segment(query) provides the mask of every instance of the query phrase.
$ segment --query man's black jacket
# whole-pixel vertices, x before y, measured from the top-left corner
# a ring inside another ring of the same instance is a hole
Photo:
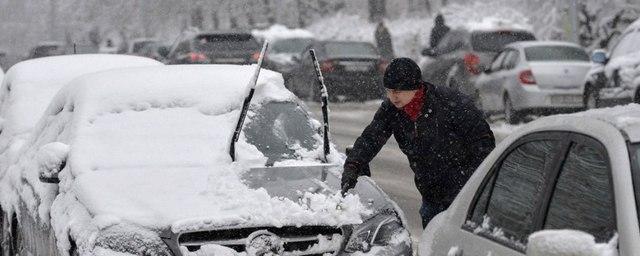
[[[474,105],[470,98],[453,89],[426,84],[425,91],[425,101],[421,113],[416,122],[412,121],[404,111],[395,107],[388,99],[384,101],[376,113],[372,122],[365,129],[362,134],[356,141],[345,162],[353,164],[360,170],[366,170],[369,163],[380,150],[393,133],[400,148],[407,157],[415,174],[415,183],[424,200],[428,202],[443,203],[450,203],[475,170],[483,160],[495,147],[495,141],[494,136],[482,114]]]

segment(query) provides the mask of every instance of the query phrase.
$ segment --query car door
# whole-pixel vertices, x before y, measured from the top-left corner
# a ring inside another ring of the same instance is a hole
[[[504,60],[502,64],[500,75],[500,86],[496,90],[496,98],[494,98],[496,102],[500,104],[500,110],[504,110],[504,102],[503,98],[507,93],[515,105],[518,106],[519,100],[520,98],[517,92],[516,86],[520,86],[519,79],[518,75],[519,75],[518,65],[520,61],[520,52],[515,49],[508,48],[504,51],[506,51],[506,55]]]
[[[523,256],[526,249],[527,237],[539,228],[539,210],[546,192],[546,185],[549,181],[549,175],[562,157],[560,153],[567,143],[565,139],[566,134],[558,132],[541,132],[528,135],[513,143],[498,159],[487,173],[471,201],[466,219],[461,223],[450,222],[439,239],[441,244],[435,246],[436,255],[479,256]]]
[[[502,63],[507,52],[502,51],[495,57],[490,66],[489,70],[478,79],[477,89],[478,89],[481,102],[483,110],[490,112],[495,112],[500,110],[500,105],[496,102],[502,100],[497,98],[499,92]]]
[[[543,229],[568,229],[584,231],[594,236],[597,243],[607,243],[616,233],[616,222],[615,205],[611,167],[605,146],[594,139],[578,134],[571,134],[571,143],[559,169],[551,174],[556,180],[548,185],[548,192],[541,212],[546,213],[541,225]]]

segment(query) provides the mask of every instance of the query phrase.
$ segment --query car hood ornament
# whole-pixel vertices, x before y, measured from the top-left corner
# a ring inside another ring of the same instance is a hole
[[[284,243],[282,239],[276,235],[266,230],[260,230],[250,234],[246,241],[245,249],[248,256],[261,256],[282,255],[284,251]]]

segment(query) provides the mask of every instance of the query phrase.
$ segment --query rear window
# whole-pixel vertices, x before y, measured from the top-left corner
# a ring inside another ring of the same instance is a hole
[[[260,46],[259,44],[253,36],[249,34],[206,34],[196,36],[194,40],[195,46],[198,50],[216,50],[220,49],[229,50],[257,50]]]
[[[141,52],[142,49],[147,45],[151,45],[155,42],[151,41],[144,41],[142,42],[138,42],[134,43],[132,49],[132,53],[137,53]]]
[[[367,56],[378,55],[376,48],[372,45],[368,43],[348,42],[333,42],[325,44],[325,49],[328,56]]]
[[[302,52],[305,48],[307,46],[312,42],[312,39],[297,38],[295,39],[286,39],[277,41],[273,43],[271,47],[271,51],[275,53],[298,53]]]
[[[34,51],[34,57],[43,57],[64,54],[63,50],[60,46],[54,45],[51,45],[47,46],[41,46],[37,47]]]
[[[526,32],[514,31],[499,31],[495,32],[478,32],[472,33],[471,38],[471,43],[474,51],[483,52],[498,52],[507,44],[519,41],[529,41],[536,40],[534,36],[530,33]]]
[[[537,46],[533,47],[527,47],[525,50],[525,57],[527,61],[580,61],[589,62],[590,60],[589,56],[583,49],[575,47],[567,46]]]

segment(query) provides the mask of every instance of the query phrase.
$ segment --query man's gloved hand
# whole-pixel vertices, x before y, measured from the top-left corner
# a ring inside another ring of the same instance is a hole
[[[346,195],[347,191],[355,187],[357,180],[360,175],[359,169],[356,163],[350,162],[346,162],[344,165],[342,176],[341,185],[341,189],[342,195]]]

